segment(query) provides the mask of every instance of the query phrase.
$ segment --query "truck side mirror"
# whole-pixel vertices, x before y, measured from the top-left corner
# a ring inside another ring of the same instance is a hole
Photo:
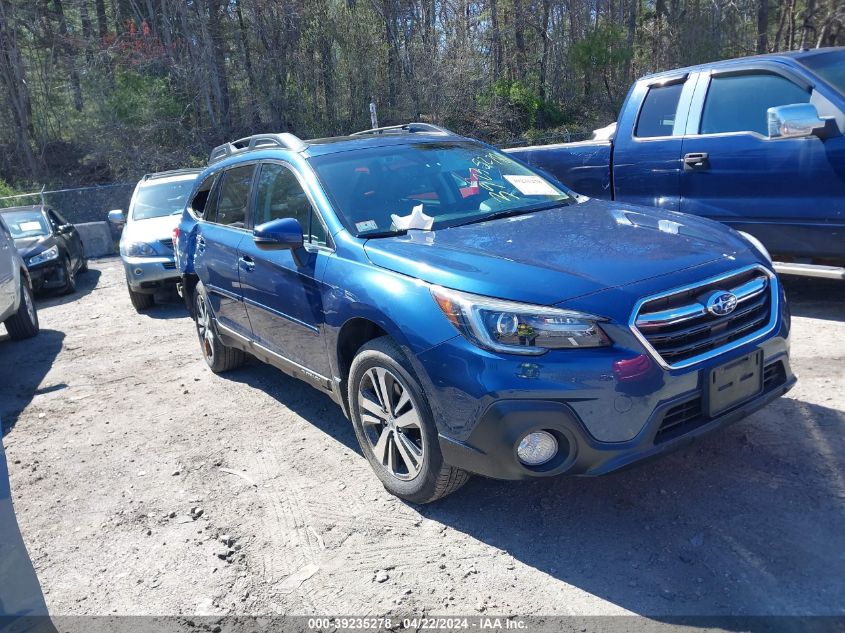
[[[109,211],[108,216],[108,222],[113,225],[117,227],[122,227],[126,222],[125,216],[122,210],[117,209]]]
[[[796,138],[809,137],[826,128],[826,121],[820,117],[814,104],[794,104],[775,107],[767,109],[768,123],[769,138]]]

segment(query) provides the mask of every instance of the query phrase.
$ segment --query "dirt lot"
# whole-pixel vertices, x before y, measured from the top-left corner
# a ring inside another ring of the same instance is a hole
[[[18,520],[53,614],[479,614],[845,614],[845,289],[832,283],[798,281],[789,285],[794,317],[793,357],[800,384],[786,397],[748,419],[664,459],[601,478],[512,483],[476,479],[444,502],[419,509],[387,495],[358,451],[352,428],[329,398],[257,361],[224,377],[214,376],[202,362],[192,323],[176,299],[141,317],[131,309],[118,259],[95,261],[75,296],[44,299],[39,303],[42,331],[37,339],[13,344],[0,327],[0,406]]]

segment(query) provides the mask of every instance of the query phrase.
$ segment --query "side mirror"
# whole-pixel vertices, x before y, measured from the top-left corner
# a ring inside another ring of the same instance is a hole
[[[302,247],[304,241],[302,228],[298,220],[294,218],[282,218],[267,222],[256,227],[253,232],[253,239],[258,248],[265,250],[290,250],[294,251]]]
[[[65,224],[58,227],[58,232],[61,234],[65,234],[65,235],[73,233],[74,227],[72,224]]]
[[[818,131],[826,128],[826,121],[820,118],[816,107],[812,104],[794,104],[769,108],[767,112],[768,120],[768,132],[770,138],[799,138],[812,136]]]
[[[118,227],[125,225],[126,221],[125,215],[122,210],[118,209],[109,211],[108,216],[108,222]]]

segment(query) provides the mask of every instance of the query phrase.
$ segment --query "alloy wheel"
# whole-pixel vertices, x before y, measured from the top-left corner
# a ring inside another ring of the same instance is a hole
[[[421,423],[417,406],[407,386],[391,371],[383,367],[373,367],[364,374],[358,386],[358,402],[363,430],[377,461],[399,480],[410,480],[416,477],[422,469],[424,454]]]
[[[198,335],[205,358],[211,363],[214,359],[214,336],[210,313],[205,298],[201,295],[197,293],[196,308],[196,312],[197,318],[196,323]]]
[[[29,288],[26,284],[22,284],[23,289],[22,293],[27,315],[31,324],[35,324],[37,320],[33,299]]]

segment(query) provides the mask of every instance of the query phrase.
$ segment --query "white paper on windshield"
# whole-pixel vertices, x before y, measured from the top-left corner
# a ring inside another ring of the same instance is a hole
[[[21,232],[36,231],[41,231],[42,227],[39,221],[26,221],[19,224],[19,229]]]
[[[411,214],[407,216],[399,216],[395,214],[391,215],[394,227],[398,230],[409,230],[413,229],[422,230],[430,230],[433,224],[433,217],[427,215],[423,213],[423,205],[421,204],[414,207]]]
[[[561,193],[539,176],[529,175],[522,176],[518,175],[504,175],[504,178],[509,182],[522,194],[528,196],[557,196]]]

